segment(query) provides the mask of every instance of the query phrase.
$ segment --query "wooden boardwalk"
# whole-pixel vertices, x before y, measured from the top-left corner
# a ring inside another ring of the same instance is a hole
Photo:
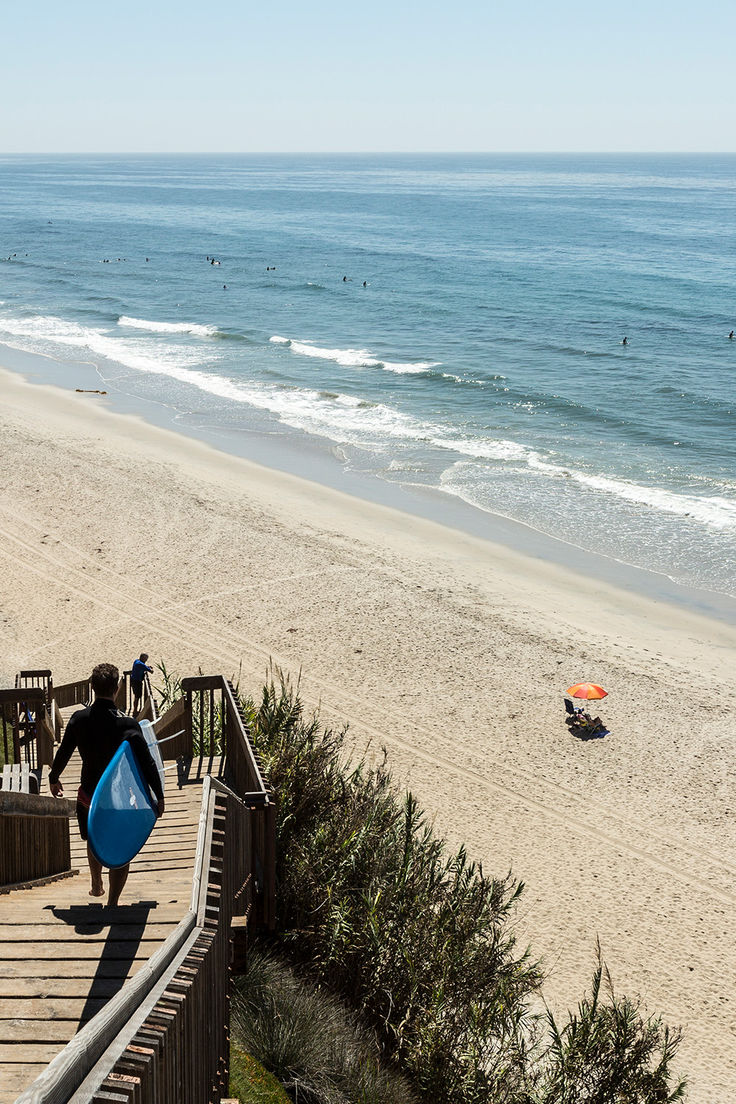
[[[167,771],[166,811],[143,850],[135,860],[119,907],[107,910],[99,900],[90,898],[86,848],[79,837],[75,819],[71,821],[72,865],[76,874],[41,886],[0,894],[0,1104],[11,1104],[77,1032],[157,950],[186,914],[191,902],[193,868],[201,803],[201,782],[206,772],[219,776],[221,761],[195,761],[186,772]],[[64,772],[65,797],[74,797],[81,767],[76,754]]]

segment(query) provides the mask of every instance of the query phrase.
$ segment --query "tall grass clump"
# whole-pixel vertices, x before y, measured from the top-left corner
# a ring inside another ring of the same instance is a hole
[[[638,1004],[628,998],[616,996],[610,975],[602,960],[598,944],[597,963],[593,976],[590,994],[586,994],[564,1025],[559,1025],[550,1011],[546,1016],[548,1030],[545,1049],[538,1059],[536,1073],[537,1092],[533,1099],[540,1104],[667,1104],[684,1099],[686,1084],[673,1078],[671,1069],[680,1038],[679,1031],[673,1032],[657,1017],[643,1018]]]
[[[295,977],[285,964],[260,950],[250,952],[247,974],[236,980],[232,1004],[232,1036],[239,1048],[243,1048],[275,1075],[294,1099],[306,1104],[415,1104],[416,1099],[402,1078],[379,1064],[379,1050],[375,1040],[360,1024],[348,1008],[327,994],[309,987]]]
[[[277,899],[279,944],[299,973],[347,1001],[380,1041],[383,1057],[404,1071],[419,1099],[430,1104],[662,1104],[682,1098],[683,1084],[672,1082],[671,1065],[679,1039],[656,1019],[643,1019],[638,1006],[601,987],[606,972],[599,960],[590,993],[563,1025],[530,1009],[540,1003],[541,969],[526,949],[518,949],[513,931],[514,909],[524,886],[511,875],[491,877],[461,849],[449,851],[411,795],[399,795],[384,762],[347,764],[345,732],[332,730],[304,712],[297,690],[278,671],[264,686],[260,701],[242,699],[253,741],[278,800]]]

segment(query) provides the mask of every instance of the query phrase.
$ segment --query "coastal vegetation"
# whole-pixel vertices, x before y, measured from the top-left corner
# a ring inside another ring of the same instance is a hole
[[[274,1074],[295,1100],[308,1104],[341,1104],[352,1101],[368,1104],[413,1104],[416,1100],[402,1077],[391,1068],[381,1065],[375,1036],[364,1028],[357,1017],[344,1003],[297,978],[285,963],[261,949],[250,952],[247,975],[236,979],[233,998],[231,1031],[240,1055],[248,1053]]]
[[[230,1072],[228,1093],[242,1104],[291,1104],[291,1099],[286,1093],[279,1080],[249,1053],[235,1043],[230,1044]]]
[[[252,740],[278,799],[277,858],[277,929],[264,956],[255,957],[254,977],[239,989],[234,1005],[233,1037],[237,1045],[255,1055],[304,1104],[384,1101],[459,1104],[664,1104],[684,1097],[684,1083],[672,1074],[680,1035],[615,991],[598,949],[589,990],[562,1022],[544,1008],[542,966],[515,939],[512,921],[524,885],[511,874],[492,878],[463,849],[449,850],[411,794],[398,792],[385,760],[349,762],[345,733],[323,725],[317,715],[306,715],[297,689],[276,671],[256,700],[240,695]],[[336,1053],[363,1054],[351,1064],[389,1077],[379,1095],[337,1069]],[[319,1015],[310,1004],[311,998],[328,1002]]]

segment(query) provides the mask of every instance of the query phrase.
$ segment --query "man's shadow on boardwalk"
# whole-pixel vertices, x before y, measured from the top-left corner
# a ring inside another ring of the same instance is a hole
[[[158,905],[159,901],[148,900],[109,908],[100,902],[63,908],[51,905],[46,906],[56,919],[72,927],[78,936],[94,936],[106,932],[105,939],[95,965],[84,1006],[80,1015],[80,1026],[93,1017],[123,986],[127,980],[143,939],[150,914]],[[67,944],[67,959],[80,959],[74,952],[74,944]],[[88,948],[100,944],[91,940],[80,940],[77,946]],[[95,958],[84,955],[82,959],[90,962],[90,969]]]

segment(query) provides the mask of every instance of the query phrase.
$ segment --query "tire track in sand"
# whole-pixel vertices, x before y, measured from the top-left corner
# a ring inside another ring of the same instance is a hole
[[[375,706],[373,701],[352,693],[326,677],[309,675],[309,681],[326,692],[332,710],[351,716],[360,716],[360,727],[379,745],[395,746],[430,766],[438,767],[476,786],[509,797],[583,837],[602,843],[618,851],[626,851],[640,861],[678,881],[698,888],[725,904],[736,905],[736,896],[681,865],[659,857],[649,849],[637,845],[622,835],[596,827],[594,821],[602,813],[630,833],[643,831],[641,823],[627,820],[605,806],[585,798],[570,788],[510,766],[504,767],[507,774],[526,775],[525,781],[546,787],[550,795],[549,801],[533,797],[528,791],[488,777],[444,755],[424,750],[389,728],[379,728],[365,720],[368,711]],[[137,612],[131,614],[127,592],[127,581],[106,565],[101,565],[66,541],[58,542],[74,556],[95,567],[95,576],[54,555],[49,547],[36,545],[0,525],[0,538],[20,549],[25,555],[13,557],[7,549],[0,547],[0,554],[17,568],[22,568],[116,615],[123,621],[154,631],[180,645],[183,640],[195,652],[204,652],[217,661],[238,666],[244,651],[249,651],[267,665],[273,661],[288,670],[289,661],[250,637],[243,637],[226,628],[211,629],[203,614],[185,618],[162,610],[149,598],[140,610],[140,587],[137,592]],[[679,850],[697,865],[705,860],[736,876],[736,868],[722,858],[694,848],[659,830],[646,828],[646,835]],[[555,796],[563,794],[579,808],[577,814],[557,810]],[[426,736],[428,740],[436,739],[436,731],[425,726],[414,725],[413,730]],[[325,574],[328,568],[289,577],[289,579]],[[90,588],[98,588],[110,594],[101,596],[91,593]],[[336,565],[332,570],[345,572],[357,569]],[[98,578],[101,570],[112,578],[111,583]],[[78,586],[63,577],[69,573],[77,577]]]

